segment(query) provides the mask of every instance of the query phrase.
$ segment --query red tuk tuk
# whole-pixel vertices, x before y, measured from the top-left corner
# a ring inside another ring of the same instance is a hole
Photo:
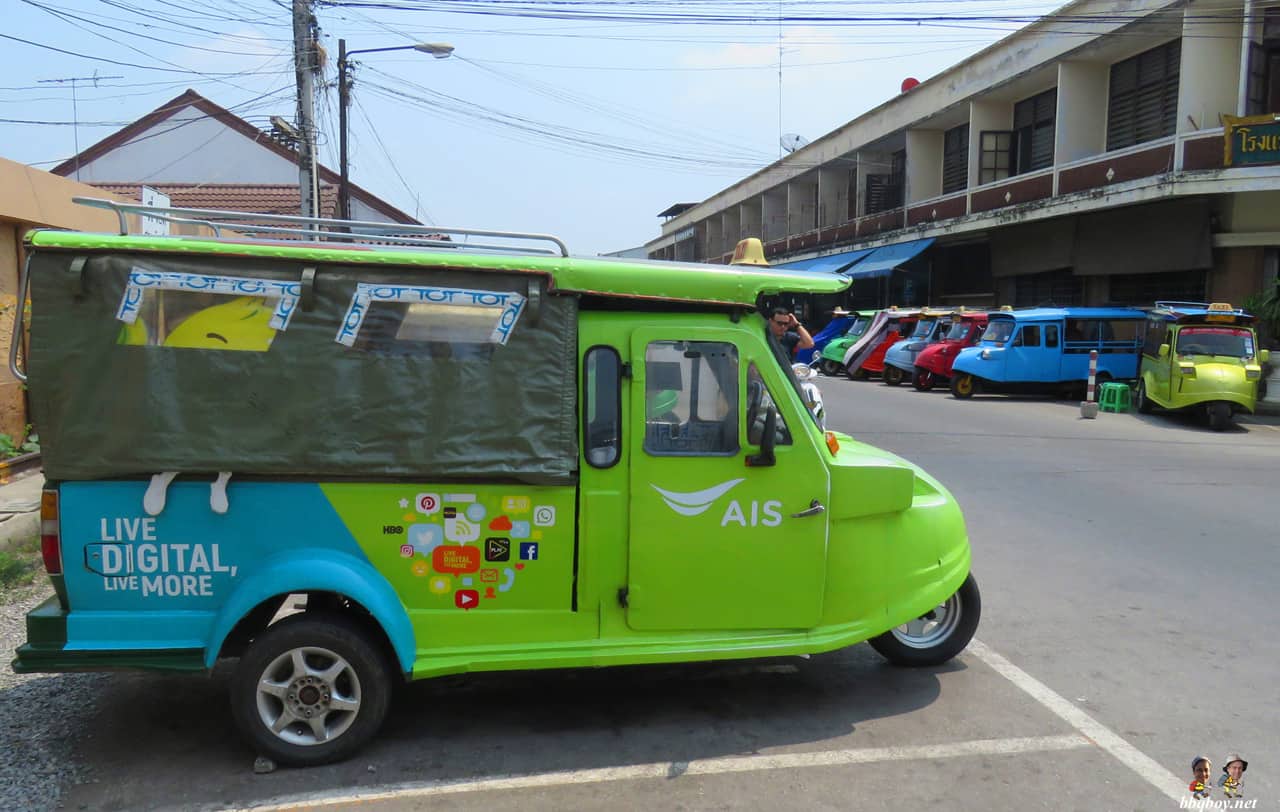
[[[886,353],[893,345],[912,333],[920,316],[920,309],[900,310],[892,307],[884,311],[888,318],[882,340],[865,358],[860,364],[846,364],[846,373],[849,378],[856,380],[865,378],[872,374],[879,375],[884,373]]]
[[[961,310],[954,315],[951,328],[941,341],[926,347],[920,352],[915,361],[915,374],[912,382],[918,391],[930,391],[941,378],[944,382],[951,376],[953,362],[961,349],[978,343],[987,326],[988,316],[986,312],[968,312]]]

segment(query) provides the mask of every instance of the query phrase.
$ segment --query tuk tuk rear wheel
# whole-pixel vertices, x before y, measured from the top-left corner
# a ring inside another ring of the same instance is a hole
[[[911,622],[894,628],[869,641],[872,647],[892,664],[898,666],[914,667],[939,665],[951,659],[966,647],[976,631],[981,612],[981,597],[974,577],[971,572],[958,590],[943,603]]]
[[[1210,428],[1214,431],[1220,432],[1225,430],[1231,425],[1232,419],[1231,407],[1229,403],[1222,401],[1214,401],[1207,404],[1207,413]]]
[[[933,389],[936,382],[935,375],[930,371],[917,367],[914,374],[912,382],[913,386],[919,391],[929,391]]]
[[[898,386],[902,383],[904,375],[903,371],[899,368],[891,365],[886,365],[882,377],[885,384],[891,386]]]
[[[299,766],[325,765],[348,757],[374,737],[386,717],[391,697],[391,666],[361,626],[341,614],[309,613],[283,619],[260,634],[246,649],[231,680],[231,712],[237,727],[258,752],[284,764]]]
[[[863,380],[867,378],[868,374],[865,370],[860,367],[852,370],[846,367],[845,372],[847,377],[851,380]]]
[[[976,383],[972,375],[966,374],[959,374],[952,377],[950,385],[950,390],[953,396],[959,399],[967,399],[972,397],[976,389]]]
[[[842,364],[829,359],[822,359],[820,363],[820,371],[824,374],[833,377],[839,375],[842,368]]]

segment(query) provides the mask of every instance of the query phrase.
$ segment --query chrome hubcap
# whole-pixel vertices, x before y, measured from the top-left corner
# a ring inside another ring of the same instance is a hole
[[[291,744],[305,746],[317,745],[332,740],[346,731],[357,718],[361,699],[360,681],[353,667],[343,658],[330,650],[318,647],[299,647],[281,654],[265,668],[258,681],[256,702],[260,721],[280,739]]]
[[[961,601],[958,594],[952,596],[945,602],[929,612],[908,623],[893,629],[892,634],[902,644],[914,649],[927,649],[942,643],[954,632],[959,623],[962,611]]]

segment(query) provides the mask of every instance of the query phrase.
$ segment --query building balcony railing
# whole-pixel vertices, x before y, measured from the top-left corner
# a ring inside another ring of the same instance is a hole
[[[1223,127],[1173,135],[1055,165],[1045,169],[1018,175],[885,211],[860,216],[837,225],[829,225],[783,236],[771,233],[765,245],[766,255],[771,258],[879,238],[904,228],[923,227],[968,215],[988,214],[1004,208],[1041,201],[1049,201],[1068,194],[1098,190],[1123,182],[1164,175],[1177,171],[1193,172],[1220,171],[1224,168]],[[725,257],[731,256],[733,245],[720,246]],[[707,256],[716,257],[721,251],[712,249]]]

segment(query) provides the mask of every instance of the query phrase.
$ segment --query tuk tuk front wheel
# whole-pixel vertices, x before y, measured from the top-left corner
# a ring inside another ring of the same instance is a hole
[[[950,390],[953,396],[959,399],[967,399],[972,397],[976,389],[976,383],[972,375],[966,374],[957,374],[951,379]]]
[[[835,361],[828,359],[822,359],[820,363],[820,371],[824,374],[833,377],[839,375],[842,368],[841,364]]]
[[[914,374],[912,382],[914,387],[919,391],[923,392],[932,390],[934,388],[936,381],[934,373],[917,367]]]
[[[1135,405],[1138,412],[1144,414],[1150,414],[1153,410],[1153,405],[1146,393],[1145,380],[1140,378],[1138,382],[1135,398]]]
[[[1232,419],[1231,407],[1229,403],[1221,401],[1217,401],[1207,404],[1207,413],[1210,428],[1214,431],[1223,431],[1231,425]]]
[[[957,591],[943,603],[911,622],[892,629],[870,640],[870,645],[893,665],[910,667],[933,666],[947,662],[966,647],[975,633],[981,613],[981,597],[974,577],[971,572]]]
[[[391,691],[391,671],[387,659],[358,624],[340,614],[310,613],[287,618],[265,629],[247,648],[231,680],[231,709],[236,726],[258,752],[284,764],[299,766],[321,765],[345,759],[367,743],[380,729],[388,710]]]
[[[898,386],[902,383],[904,376],[903,371],[897,367],[890,365],[886,365],[882,376],[885,384],[891,386]]]

